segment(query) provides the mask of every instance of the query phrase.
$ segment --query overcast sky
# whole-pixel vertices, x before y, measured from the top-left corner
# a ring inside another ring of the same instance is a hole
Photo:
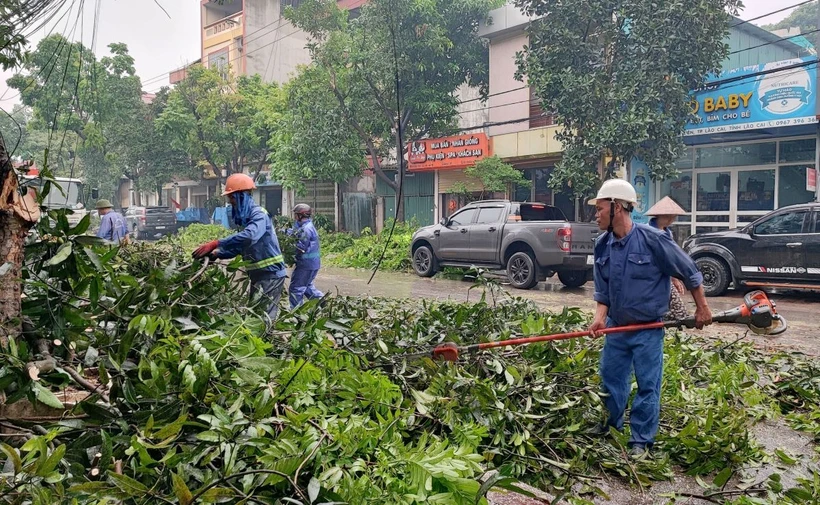
[[[137,72],[142,79],[145,91],[154,91],[168,82],[168,72],[198,58],[200,51],[199,10],[200,0],[156,0],[162,8],[153,0],[101,0],[96,47],[96,54],[98,58],[107,53],[108,43],[125,42],[134,58]],[[71,40],[82,40],[87,47],[92,47],[92,30],[94,23],[94,0],[77,0],[72,13],[56,25],[55,33],[66,33],[66,21],[71,20],[67,27],[70,33],[79,9],[79,4],[84,4],[82,23],[78,23]],[[799,0],[786,0],[782,3],[769,0],[745,0],[746,7],[739,16],[743,19],[750,19],[778,9],[777,5],[795,5]],[[9,90],[5,82],[14,72],[0,72],[0,107],[9,110],[19,101],[16,90]],[[774,23],[786,17],[790,11],[784,11],[753,22],[757,24]],[[34,44],[53,28],[53,24],[33,37]]]

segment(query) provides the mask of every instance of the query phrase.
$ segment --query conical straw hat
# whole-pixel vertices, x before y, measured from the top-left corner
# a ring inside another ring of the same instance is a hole
[[[685,214],[684,209],[677,204],[673,199],[668,196],[665,196],[648,210],[644,215],[651,216],[669,215],[676,216]]]

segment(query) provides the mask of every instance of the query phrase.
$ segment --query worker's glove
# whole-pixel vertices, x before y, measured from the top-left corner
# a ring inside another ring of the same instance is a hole
[[[214,240],[204,244],[200,246],[192,253],[192,257],[196,259],[201,259],[207,256],[211,256],[211,254],[218,246],[218,240]]]

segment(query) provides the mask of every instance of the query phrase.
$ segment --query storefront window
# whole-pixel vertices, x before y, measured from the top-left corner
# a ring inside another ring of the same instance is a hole
[[[533,174],[534,197],[533,201],[548,204],[552,204],[552,191],[548,185],[552,169],[535,169],[537,170],[532,170]]]
[[[661,190],[658,200],[664,196],[668,196],[674,200],[687,212],[691,212],[692,188],[692,171],[681,171],[678,178],[666,180],[661,183]]]
[[[780,142],[780,146],[779,159],[780,163],[809,162],[814,164],[816,152],[816,139],[810,138]]]
[[[697,174],[698,189],[697,190],[697,211],[713,212],[714,211],[730,211],[730,188],[731,174],[728,172],[712,172]]]
[[[695,163],[695,168],[709,168],[739,166],[749,166],[771,164],[776,162],[777,143],[773,142],[748,144],[728,146],[722,146],[698,148]]]
[[[738,171],[738,179],[737,210],[743,211],[774,210],[774,200],[775,170],[770,170]]]
[[[811,191],[807,190],[807,170],[814,167],[814,165],[797,165],[793,166],[781,166],[779,170],[778,205],[782,207],[790,205],[806,203],[815,200],[815,191]]]
[[[532,186],[526,186],[516,185],[514,189],[514,201],[523,202],[527,202],[532,201]],[[523,170],[524,178],[530,181],[532,180],[532,170]]]
[[[693,167],[694,149],[687,147],[680,158],[675,162],[675,168],[680,169],[690,169]]]

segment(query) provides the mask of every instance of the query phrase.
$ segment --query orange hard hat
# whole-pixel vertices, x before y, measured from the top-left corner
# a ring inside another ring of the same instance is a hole
[[[242,173],[236,173],[229,176],[226,181],[225,188],[222,194],[224,196],[240,191],[250,191],[256,189],[256,185],[250,176]]]

